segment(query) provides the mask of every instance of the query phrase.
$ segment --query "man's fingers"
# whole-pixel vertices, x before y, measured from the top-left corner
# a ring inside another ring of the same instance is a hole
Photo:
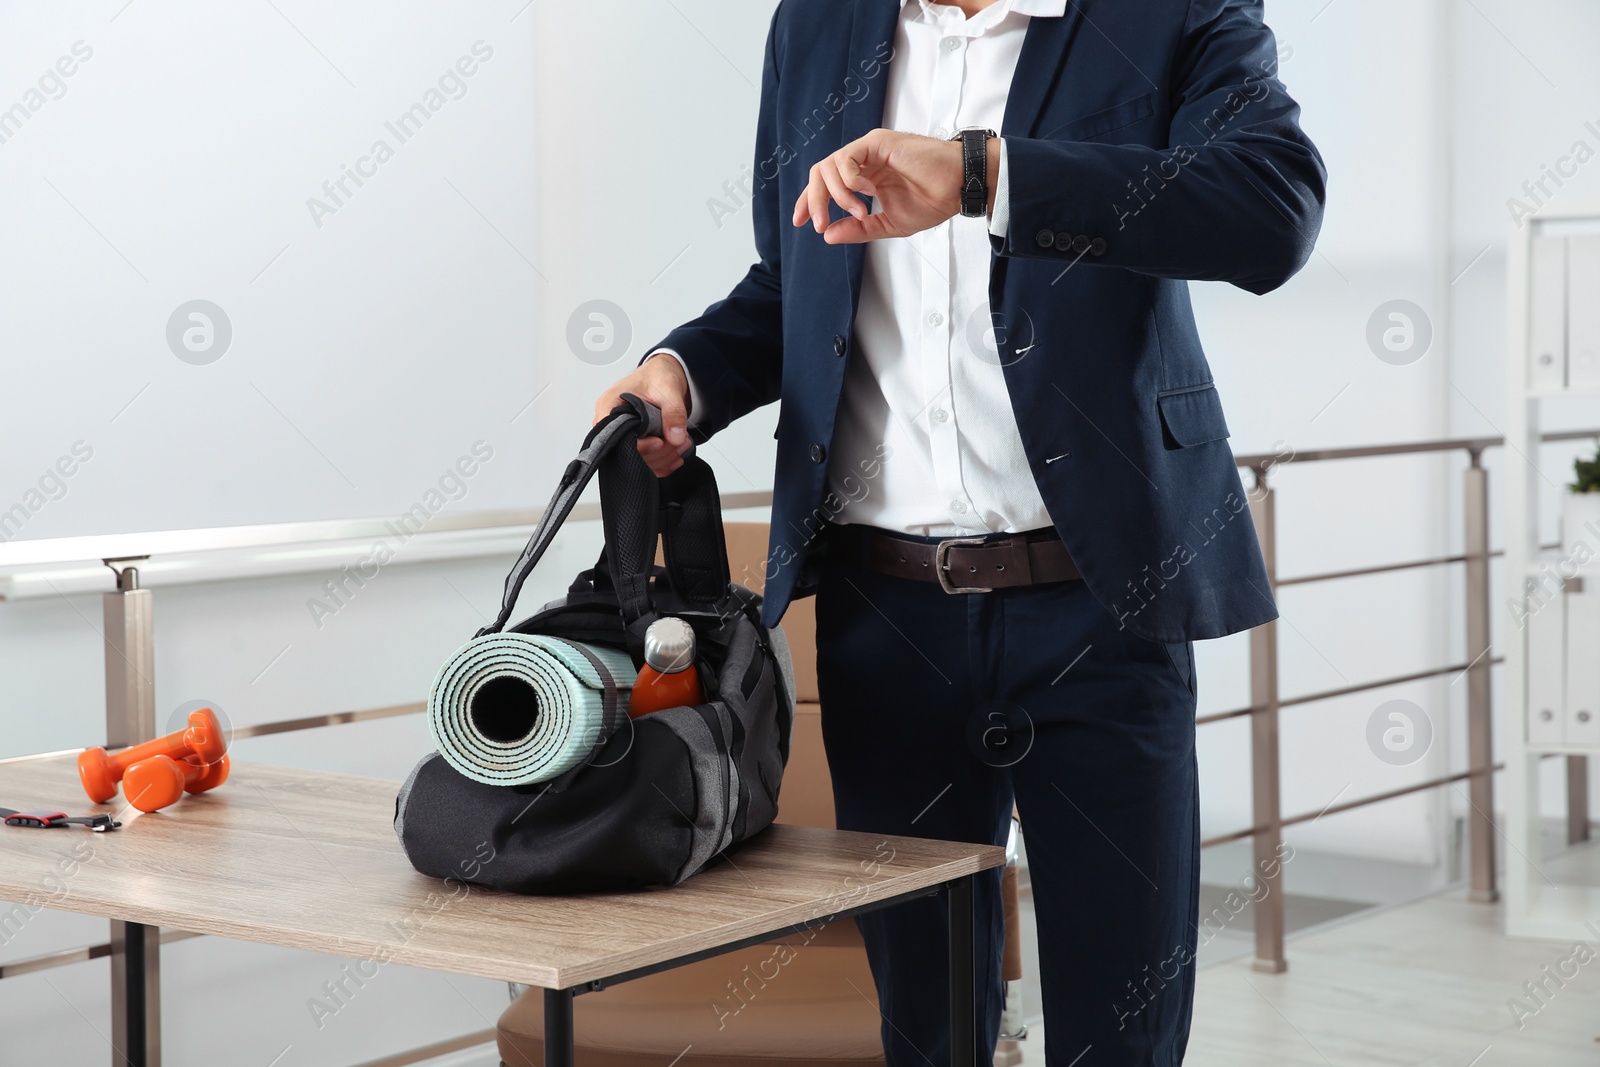
[[[862,219],[846,218],[833,222],[822,235],[827,244],[847,244],[860,243],[883,238],[901,236],[898,232],[893,230],[882,214],[869,215]]]
[[[812,205],[812,200],[814,180],[810,178],[797,199],[794,225],[799,226],[809,220],[814,224],[814,215]]]
[[[683,465],[683,452],[689,448],[687,442],[680,448],[664,443],[658,438],[638,439],[637,446],[639,453],[653,473],[659,476],[664,476],[673,472]]]
[[[845,153],[839,153],[838,168],[841,176],[848,188],[869,196],[876,196],[876,189],[873,183],[866,177],[857,160]]]
[[[829,225],[829,200],[836,202],[845,212],[858,219],[867,216],[868,208],[852,190],[862,187],[846,179],[841,169],[844,165],[850,167],[855,181],[865,185],[869,196],[871,185],[862,175],[859,168],[843,149],[819,162],[811,168],[808,184],[796,202],[791,223],[797,227],[808,217],[817,233],[823,233]]]
[[[595,405],[594,423],[604,419],[621,403],[621,394],[625,392],[639,396],[661,410],[662,436],[637,438],[636,450],[655,474],[663,476],[682,466],[684,454],[692,447],[687,428],[687,380],[678,362],[670,353],[656,352],[630,374],[616,382],[601,394]]]
[[[884,223],[877,222],[862,197],[878,197],[877,186],[866,170],[885,165],[892,142],[885,131],[875,130],[830,154],[811,168],[807,184],[794,205],[792,224],[798,228],[807,218],[828,243],[853,243],[900,235]],[[835,222],[830,220],[830,201],[838,204],[849,218]]]
[[[673,445],[686,445],[688,441],[687,426],[687,412],[682,404],[673,399],[655,400],[662,413],[662,426],[664,438]]]
[[[680,457],[687,453],[693,444],[687,440],[680,444],[676,444],[651,437],[653,438],[639,438],[636,443],[640,454],[647,459]]]
[[[865,216],[866,209],[863,203],[847,186],[839,168],[838,156],[823,160],[818,167],[820,176],[833,200],[852,217],[859,219]]]
[[[826,186],[814,168],[806,192],[809,216],[816,232],[823,233],[828,221],[828,211],[827,206],[828,195]]]
[[[808,183],[797,198],[791,224],[797,227],[809,219],[819,234],[823,228],[817,221],[817,199],[826,197],[825,187],[818,178],[818,166],[814,166],[809,173]]]

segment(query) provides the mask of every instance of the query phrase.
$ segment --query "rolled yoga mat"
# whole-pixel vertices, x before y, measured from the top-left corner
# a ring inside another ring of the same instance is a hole
[[[574,646],[578,643],[541,635],[498,633],[475,638],[457,650],[437,673],[428,701],[428,723],[435,745],[450,765],[469,779],[493,785],[527,785],[551,780],[583,762],[591,753],[603,722],[603,696],[600,678],[592,665]],[[627,652],[593,645],[583,645],[606,666],[619,690],[617,699],[625,717],[627,696],[637,672]]]

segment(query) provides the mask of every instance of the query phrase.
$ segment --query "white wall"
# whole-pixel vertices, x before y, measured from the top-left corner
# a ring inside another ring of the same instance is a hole
[[[20,535],[38,537],[401,513],[480,439],[499,452],[469,489],[473,507],[511,506],[555,473],[534,418],[518,413],[569,361],[535,349],[532,319],[537,286],[532,177],[532,19],[513,4],[212,4],[167,0],[156,4],[7,4],[1,36],[0,196],[8,206],[0,279],[5,311],[6,383],[0,446],[7,458],[0,508],[11,508],[49,465],[81,439],[93,453],[62,495],[29,517]],[[169,346],[169,318],[195,298],[216,304],[217,342],[187,363]],[[539,414],[555,417],[567,386],[540,399]]]
[[[1456,48],[1451,259],[1459,275],[1450,309],[1456,341],[1448,361],[1451,434],[1498,435],[1506,417],[1505,363],[1508,347],[1505,292],[1506,252],[1514,199],[1526,205],[1600,195],[1600,162],[1577,163],[1577,158],[1600,155],[1600,81],[1591,53],[1600,36],[1600,8],[1580,0],[1489,1],[1458,13],[1452,30]],[[1542,476],[1543,541],[1556,541],[1559,498],[1551,486],[1563,486],[1572,479],[1571,458],[1594,442],[1546,446],[1532,461]],[[1546,430],[1600,428],[1600,413],[1591,402],[1546,402],[1542,406]],[[1544,813],[1552,817],[1565,812],[1563,760],[1543,763]],[[1501,571],[1494,571],[1496,646],[1521,636],[1504,601]],[[1491,452],[1491,477],[1508,462],[1523,462],[1521,456]],[[1502,738],[1521,726],[1505,715],[1497,723]]]
[[[749,211],[740,193],[728,191],[750,173],[766,32],[774,0],[735,4],[706,0],[677,0],[670,4],[536,4],[536,40],[562,43],[541,51],[537,71],[539,141],[545,161],[538,171],[539,225],[554,268],[542,293],[546,312],[535,330],[539,350],[565,353],[571,317],[592,300],[615,304],[633,336],[627,359],[595,367],[570,359],[562,370],[585,414],[595,395],[672,328],[727,293],[755,258]],[[710,442],[702,453],[716,468],[723,491],[771,489],[776,406],[752,414]]]
[[[1329,168],[1328,208],[1315,255],[1295,280],[1264,299],[1217,283],[1191,286],[1203,337],[1224,398],[1236,452],[1295,454],[1322,448],[1430,439],[1446,434],[1440,336],[1428,356],[1406,367],[1378,360],[1366,343],[1367,320],[1381,303],[1397,298],[1431,305],[1444,224],[1435,207],[1447,165],[1435,128],[1450,104],[1440,96],[1442,3],[1385,4],[1374,0],[1280,3],[1267,5],[1282,55],[1280,76],[1303,107],[1302,125],[1320,148]],[[1297,464],[1292,458],[1275,470],[1280,578],[1445,554],[1444,465],[1432,458]],[[1450,650],[1441,616],[1446,584],[1438,574],[1407,573],[1290,588],[1280,592],[1281,691],[1288,697],[1404,674],[1445,662]],[[1297,815],[1418,781],[1442,771],[1452,716],[1446,685],[1415,684],[1285,709],[1282,719],[1283,808]],[[1431,864],[1439,861],[1439,801],[1425,794],[1323,819],[1287,833],[1295,847]],[[1208,835],[1251,825],[1247,726],[1243,722],[1201,728],[1203,822]],[[1415,701],[1434,722],[1439,740],[1428,758],[1397,768],[1375,758],[1366,741],[1366,722],[1380,704],[1396,697]],[[1202,706],[1239,707],[1249,703],[1241,637],[1203,647]]]

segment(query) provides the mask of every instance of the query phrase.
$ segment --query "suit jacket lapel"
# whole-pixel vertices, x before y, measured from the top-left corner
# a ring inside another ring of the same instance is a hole
[[[902,4],[899,0],[857,0],[854,7],[847,61],[846,75],[858,80],[862,78],[863,64],[881,63],[882,48],[886,43],[892,49]],[[888,64],[871,83],[868,95],[849,104],[841,114],[839,148],[883,125],[887,84],[889,75]],[[859,296],[866,245],[847,245],[843,247],[852,321]]]
[[[863,64],[881,63],[882,47],[893,47],[901,6],[900,0],[857,0],[854,7],[847,61],[846,75],[856,80],[862,79]],[[868,95],[859,101],[852,101],[841,113],[841,147],[883,124],[888,69],[883,69],[872,82]]]
[[[1038,16],[1030,19],[1008,95],[1000,133],[1004,137],[1030,137],[1037,135],[1040,116],[1051,91],[1057,83],[1068,52],[1082,18],[1080,0],[1069,0],[1062,17]],[[992,312],[1004,316],[1004,297],[1008,260],[991,250],[989,292]]]
[[[1061,17],[1034,17],[1030,20],[1008,95],[1001,132],[1003,136],[1026,137],[1036,135],[1038,120],[1050,91],[1056,83],[1082,16],[1079,0],[1069,0],[1066,10]]]

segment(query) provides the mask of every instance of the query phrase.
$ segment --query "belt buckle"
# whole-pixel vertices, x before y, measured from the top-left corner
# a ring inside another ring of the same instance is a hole
[[[948,577],[948,554],[951,547],[963,544],[984,544],[988,539],[983,537],[964,537],[941,540],[937,543],[935,553],[935,563],[938,580],[941,587],[947,594],[980,593],[994,591],[988,587],[969,587],[952,585]]]

